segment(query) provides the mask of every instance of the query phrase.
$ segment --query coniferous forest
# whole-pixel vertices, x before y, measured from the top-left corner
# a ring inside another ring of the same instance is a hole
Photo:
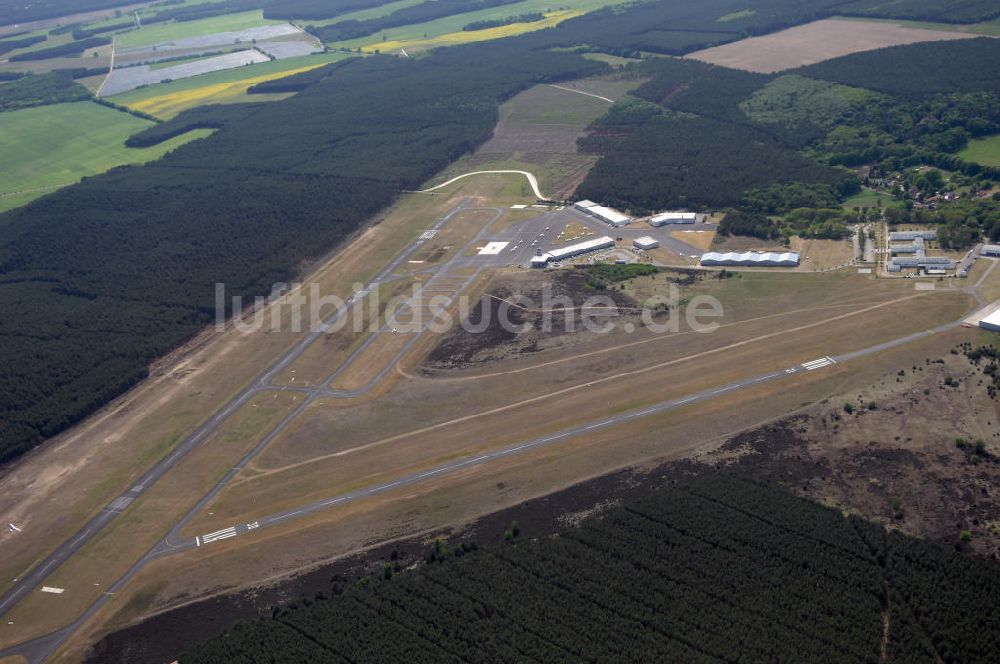
[[[352,582],[334,578],[329,592],[273,610],[271,619],[241,624],[180,658],[184,664],[237,664],[276,661],[490,662],[501,661],[791,662],[886,662],[991,663],[1000,649],[1000,625],[994,601],[1000,592],[1000,568],[930,544],[746,480],[722,477],[701,480],[613,510],[551,537],[528,541],[513,526],[505,543],[483,548],[471,544],[432,547],[422,568],[399,572],[387,562],[381,573]]]

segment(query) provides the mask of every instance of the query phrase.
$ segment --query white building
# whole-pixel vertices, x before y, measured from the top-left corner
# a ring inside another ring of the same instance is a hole
[[[900,241],[911,242],[919,238],[926,240],[935,240],[937,235],[935,230],[927,230],[923,231],[898,231],[889,233],[889,241]]]
[[[647,250],[659,247],[659,241],[650,236],[643,236],[635,239],[633,242],[634,247],[641,250]]]
[[[608,248],[612,248],[616,245],[613,238],[607,236],[603,236],[598,238],[575,244],[559,248],[554,248],[545,253],[535,256],[530,259],[530,266],[538,268],[543,267],[550,261],[560,261],[569,259],[583,254]]]
[[[1000,257],[1000,245],[991,244],[987,244],[982,247],[980,254],[984,256]]]
[[[1000,332],[1000,308],[983,319],[979,321],[979,326],[984,329],[997,332]]]
[[[692,212],[682,212],[670,211],[657,214],[650,218],[647,222],[652,226],[657,227],[669,224],[694,224],[697,220],[697,214]]]
[[[583,200],[574,204],[574,207],[579,210],[586,212],[591,208],[592,208],[598,205],[594,202],[589,200]]]
[[[611,208],[603,206],[596,205],[585,210],[590,214],[613,227],[620,227],[629,224],[631,220],[628,216],[621,213]]]
[[[713,252],[708,252],[702,255],[700,262],[702,266],[749,266],[772,267],[794,267],[799,265],[800,257],[797,252],[751,252],[729,252],[725,253]]]

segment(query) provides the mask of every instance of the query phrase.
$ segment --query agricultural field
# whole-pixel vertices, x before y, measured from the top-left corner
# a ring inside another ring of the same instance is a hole
[[[139,65],[116,69],[108,76],[100,89],[100,97],[108,97],[142,87],[175,80],[186,79],[211,73],[259,64],[270,61],[266,55],[255,49],[247,50],[180,63],[174,63],[168,67],[154,69],[149,65]]]
[[[958,156],[967,161],[989,166],[1000,167],[1000,135],[995,135],[989,137],[971,140],[967,147],[958,153]]]
[[[761,73],[771,73],[811,64],[858,52],[911,43],[969,38],[977,35],[952,31],[930,30],[904,27],[891,23],[826,19],[795,27],[776,33],[752,38],[691,53],[685,57],[713,64]]]
[[[136,110],[148,113],[162,119],[170,119],[182,111],[194,107],[212,103],[230,103],[260,101],[276,98],[270,95],[247,95],[246,90],[253,85],[286,77],[351,57],[343,53],[327,53],[262,63],[247,67],[241,67],[145,87],[114,96],[109,100]]]
[[[191,21],[160,23],[151,24],[141,29],[123,33],[116,38],[118,48],[127,49],[184,39],[207,36],[225,32],[234,32],[271,25],[281,25],[283,21],[263,18],[261,9],[244,12],[229,14]]]
[[[850,17],[835,20],[860,21],[883,23],[904,27],[926,30],[962,32],[971,33],[977,35],[1000,36],[1000,18],[976,23],[967,24],[945,23],[927,21]]]
[[[104,172],[116,166],[143,163],[153,160],[189,141],[208,135],[208,131],[198,130],[151,148],[139,149],[127,148],[124,143],[129,136],[152,125],[149,121],[90,102],[75,102],[0,113],[0,170],[4,174],[0,210],[7,210],[88,176]]]
[[[427,22],[388,29],[367,37],[330,43],[331,48],[361,49],[365,51],[395,52],[402,48],[417,51],[429,49],[438,46],[448,46],[513,36],[557,25],[566,20],[614,3],[607,0],[583,0],[568,9],[552,9],[552,4],[541,0],[526,0],[520,2],[472,12],[463,13]],[[544,12],[547,19],[537,22],[513,24],[484,30],[464,31],[463,26],[476,21],[500,19],[532,12]]]
[[[362,21],[385,16],[390,14],[395,11],[420,4],[427,0],[396,0],[395,2],[391,2],[373,7],[343,14],[337,16],[332,18],[321,20],[305,20],[300,23],[310,26],[316,26],[320,27],[332,24],[351,20]]]

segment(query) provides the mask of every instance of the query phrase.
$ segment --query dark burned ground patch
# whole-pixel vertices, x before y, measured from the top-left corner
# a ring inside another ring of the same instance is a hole
[[[481,332],[470,331],[458,326],[451,330],[431,352],[425,362],[424,368],[431,371],[466,367],[533,352],[565,343],[570,335],[588,335],[583,326],[583,313],[578,309],[590,298],[601,296],[607,301],[588,310],[597,322],[607,314],[617,322],[641,325],[637,302],[623,292],[614,289],[596,290],[591,286],[587,270],[569,269],[554,272],[505,275],[502,282],[496,283],[471,311],[469,320],[475,326],[488,321]],[[555,304],[549,312],[542,310],[542,303],[547,299]],[[530,325],[530,331],[514,332],[511,327],[519,328],[526,324]],[[508,320],[511,325],[503,325],[502,320]],[[516,306],[520,302],[527,302],[526,306]]]

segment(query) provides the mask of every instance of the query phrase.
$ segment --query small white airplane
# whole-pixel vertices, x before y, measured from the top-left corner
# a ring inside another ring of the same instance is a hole
[[[22,529],[9,522],[9,524],[8,522],[10,532],[22,532]]]
[[[392,333],[398,333],[398,332],[397,328],[393,327],[392,329]]]

